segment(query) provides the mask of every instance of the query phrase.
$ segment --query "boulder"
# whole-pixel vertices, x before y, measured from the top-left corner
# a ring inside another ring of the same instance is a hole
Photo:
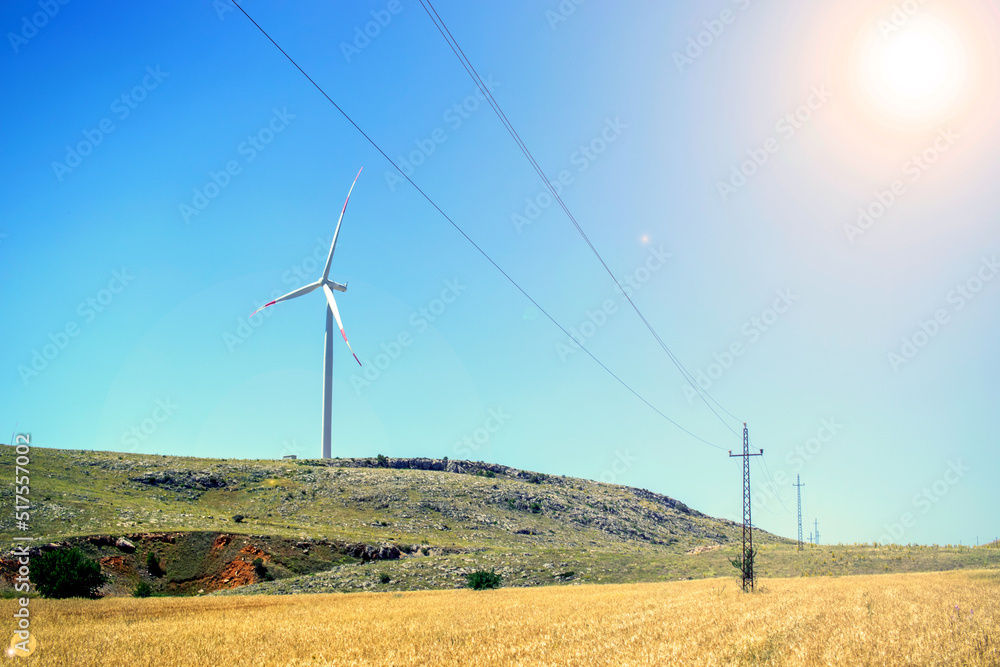
[[[123,537],[116,540],[115,546],[119,549],[127,553],[131,553],[135,551],[135,547],[133,543]]]

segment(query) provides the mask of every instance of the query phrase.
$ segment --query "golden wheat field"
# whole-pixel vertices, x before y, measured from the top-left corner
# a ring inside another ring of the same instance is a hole
[[[983,571],[828,578],[762,580],[755,595],[742,594],[732,579],[628,585],[600,585],[510,589],[326,595],[33,601],[33,627],[40,645],[32,657],[7,659],[7,663],[77,667],[100,665],[215,667],[221,665],[492,665],[1000,665],[1000,571]]]

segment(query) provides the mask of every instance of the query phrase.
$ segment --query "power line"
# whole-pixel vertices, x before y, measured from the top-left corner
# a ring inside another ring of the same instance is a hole
[[[686,380],[692,386],[709,408],[732,433],[737,434],[706,400],[706,396],[734,420],[740,421],[698,385],[693,376],[674,355],[625,291],[589,238],[570,211],[514,128],[486,85],[429,0],[420,0],[424,9],[470,76],[476,84],[529,162],[577,230],[650,332],[667,354]]]
[[[761,468],[770,484],[770,488],[774,489],[774,493],[783,509],[786,514],[790,512],[781,497],[779,488],[770,472],[765,459],[762,457],[757,464]],[[765,502],[761,502],[759,506],[769,512],[770,514],[777,515],[777,513],[770,511],[767,507]]]
[[[762,458],[761,460],[767,477],[772,487],[775,491],[775,495],[779,501],[785,513],[790,513],[789,508],[785,504],[781,497],[780,489],[774,480],[770,472],[765,459]]]
[[[527,147],[458,43],[437,12],[430,0],[420,0],[422,6],[469,75],[474,81],[517,145],[577,230],[643,323],[682,375],[717,418],[736,436],[736,432],[711,405],[709,399],[734,420],[740,421],[699,385],[694,377],[683,365],[665,343],[622,286],[601,255],[582,228]]]
[[[239,3],[233,0],[235,5],[247,18],[284,56],[368,142],[378,153],[382,155],[411,186],[436,210],[498,271],[526,298],[568,337],[572,338],[569,332],[533,298],[506,272],[449,216],[385,153],[382,149],[324,90],[242,7]],[[677,428],[691,437],[713,448],[725,451],[722,447],[702,438],[679,424],[653,405],[611,370],[583,345],[579,347],[592,359],[625,388],[655,412]]]

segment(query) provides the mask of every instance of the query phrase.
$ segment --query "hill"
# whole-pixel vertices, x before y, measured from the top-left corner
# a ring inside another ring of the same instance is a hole
[[[111,580],[104,592],[123,595],[142,579],[161,592],[183,594],[241,587],[239,593],[382,589],[402,590],[461,587],[470,571],[495,568],[509,587],[588,582],[619,583],[734,575],[728,560],[739,548],[743,527],[730,521],[707,516],[670,497],[640,489],[515,469],[495,464],[427,459],[238,460],[208,459],[33,448],[31,465],[31,530],[25,534],[38,537],[36,550],[76,545],[100,560]],[[794,542],[755,530],[761,575],[899,571],[988,565],[995,552],[971,560],[960,550],[950,553],[867,547],[828,556],[816,548],[796,554]],[[153,550],[167,573],[155,578],[145,569],[146,553]],[[0,524],[0,536],[9,544],[14,529],[7,513]],[[5,507],[13,504],[12,486],[0,488]],[[13,475],[11,459],[3,458],[0,474]],[[9,582],[10,564],[0,565],[0,578]]]

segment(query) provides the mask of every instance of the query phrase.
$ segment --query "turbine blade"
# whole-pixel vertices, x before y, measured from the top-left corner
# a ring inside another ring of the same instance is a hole
[[[287,300],[309,293],[319,287],[319,283],[312,283],[301,288],[295,290],[261,306],[250,315],[251,318],[258,312],[266,308],[279,302]]]
[[[362,166],[353,182],[346,199],[336,226],[331,246],[322,277],[322,280],[326,280],[328,276],[331,267],[332,259],[339,234],[342,222],[351,194],[363,168]]]
[[[361,363],[354,352],[347,338],[333,293],[329,286],[324,283],[323,287],[327,300],[333,314],[334,318],[347,345],[360,367]]]

